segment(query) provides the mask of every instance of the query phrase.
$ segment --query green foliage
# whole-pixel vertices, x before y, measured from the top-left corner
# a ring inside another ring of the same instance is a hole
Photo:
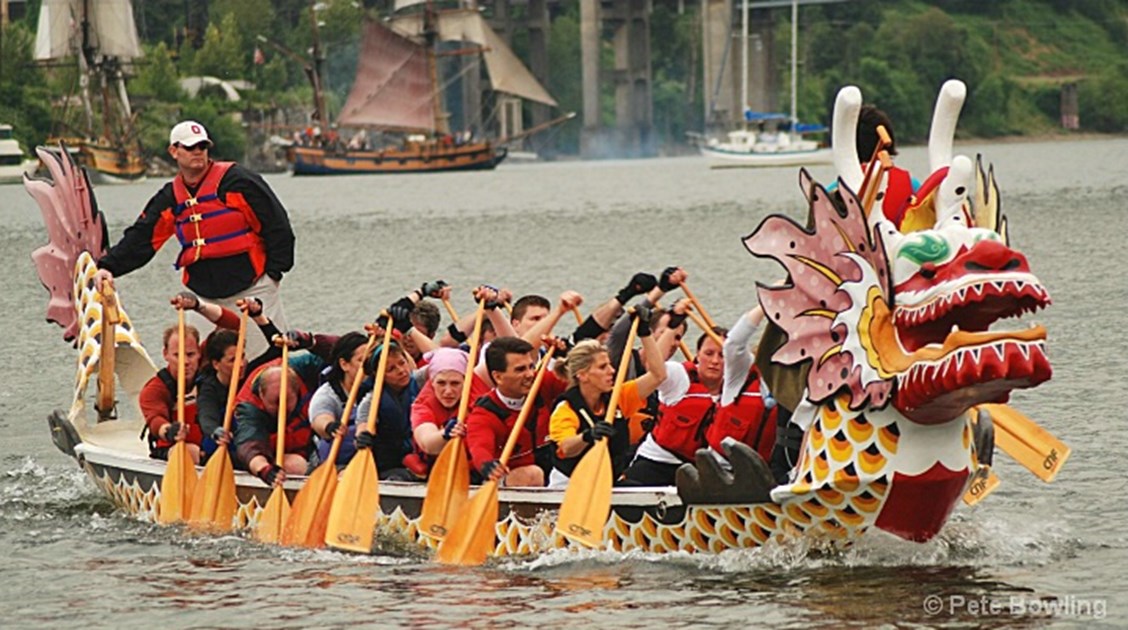
[[[129,84],[129,91],[131,96],[139,98],[149,97],[162,102],[174,103],[186,97],[178,82],[178,73],[169,50],[164,42],[160,42],[154,47],[147,47],[145,57],[146,63],[140,66],[138,74]]]
[[[548,51],[550,72],[547,89],[556,99],[562,111],[574,111],[582,114],[581,51],[579,37],[578,7],[574,7],[551,22]],[[567,153],[578,153],[582,123],[579,119],[560,126],[553,133],[559,151]]]
[[[214,23],[209,25],[204,37],[204,44],[196,54],[194,61],[194,75],[214,76],[221,79],[243,79],[246,75],[246,68],[249,63],[249,57],[244,53],[242,32],[233,13],[227,13],[218,26]]]
[[[205,126],[214,145],[211,155],[216,159],[237,160],[242,159],[246,146],[246,140],[245,133],[240,124],[234,121],[230,115],[225,113],[218,107],[216,102],[205,100],[191,100],[184,103],[181,110],[180,119],[189,119],[198,121]],[[167,148],[167,130],[164,144]]]
[[[1080,118],[1083,128],[1097,131],[1122,133],[1128,130],[1128,63],[1121,63],[1107,69],[1100,74],[1084,82],[1079,86]]]

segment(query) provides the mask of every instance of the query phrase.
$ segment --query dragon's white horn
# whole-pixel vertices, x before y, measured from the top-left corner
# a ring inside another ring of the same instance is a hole
[[[835,168],[843,182],[855,193],[859,192],[863,179],[863,172],[861,167],[856,145],[857,125],[862,102],[861,90],[855,86],[845,86],[838,92],[834,108],[832,145]]]
[[[950,164],[952,160],[952,149],[955,130],[961,109],[966,97],[967,90],[966,86],[961,80],[951,79],[944,83],[937,97],[929,138],[928,146],[930,173]]]
[[[948,174],[940,185],[937,193],[936,220],[935,227],[939,229],[956,221],[962,222],[965,227],[970,227],[971,220],[969,207],[967,201],[974,187],[976,174],[972,161],[967,156],[959,155],[952,159]]]

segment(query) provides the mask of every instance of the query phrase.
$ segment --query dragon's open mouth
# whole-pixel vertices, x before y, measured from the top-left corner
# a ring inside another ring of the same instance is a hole
[[[991,325],[1000,320],[1034,312],[1050,304],[1048,293],[1030,272],[1003,272],[965,276],[958,282],[948,282],[931,288],[926,296],[917,296],[912,306],[896,306],[892,315],[898,340],[904,353],[898,373],[898,389],[894,404],[910,417],[943,417],[947,408],[957,413],[974,404],[1003,400],[1012,389],[1032,386],[1050,378],[1051,370],[1044,346],[1046,330],[1037,325],[1018,331],[989,331]]]

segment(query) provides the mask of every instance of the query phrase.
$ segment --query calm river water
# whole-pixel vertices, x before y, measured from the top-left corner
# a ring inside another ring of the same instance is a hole
[[[707,556],[594,553],[505,562],[474,570],[450,570],[415,557],[362,556],[265,548],[238,537],[203,538],[130,520],[114,510],[71,461],[52,447],[44,417],[69,402],[74,356],[57,328],[43,324],[47,298],[28,257],[46,239],[37,207],[20,186],[0,186],[0,298],[7,327],[0,344],[0,615],[4,627],[143,627],[544,626],[659,627],[680,626],[900,626],[1128,625],[1125,453],[1128,449],[1123,377],[1128,371],[1124,239],[1128,232],[1128,139],[959,146],[965,154],[983,153],[995,164],[1012,236],[1056,302],[1036,318],[1048,326],[1055,379],[1034,391],[1019,392],[1012,402],[1073,446],[1073,456],[1053,485],[1043,484],[1000,452],[995,460],[1003,485],[976,509],[961,508],[938,538],[922,546],[876,535],[846,552],[826,554],[788,546]],[[297,268],[283,282],[286,306],[293,326],[338,332],[354,328],[421,281],[441,276],[457,287],[455,306],[471,309],[468,287],[487,281],[552,296],[567,288],[581,291],[591,306],[613,294],[633,272],[678,264],[690,271],[690,285],[719,321],[731,322],[754,302],[753,283],[777,278],[777,268],[750,256],[739,243],[769,212],[802,213],[795,169],[709,171],[701,158],[508,165],[490,173],[309,179],[267,177],[290,211],[298,237]],[[119,281],[124,302],[151,350],[161,328],[173,319],[166,300],[178,287],[168,247],[148,267]],[[98,188],[114,242],[160,183]],[[898,161],[920,176],[927,166],[924,150],[909,148]]]

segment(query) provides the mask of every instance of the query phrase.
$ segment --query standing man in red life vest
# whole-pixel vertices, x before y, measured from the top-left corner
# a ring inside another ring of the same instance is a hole
[[[178,165],[178,174],[151,198],[138,218],[117,243],[98,262],[97,286],[117,275],[124,275],[147,264],[169,238],[176,237],[182,247],[174,266],[183,271],[182,282],[196,294],[234,310],[238,299],[254,297],[262,301],[266,315],[282,330],[287,329],[285,314],[279,294],[280,279],[293,266],[295,239],[286,210],[262,177],[233,162],[212,161],[209,156],[212,143],[203,124],[189,120],[177,124],[171,129],[168,152]],[[256,334],[247,335],[247,356],[257,356],[268,348],[267,340]]]
[[[177,440],[184,440],[194,463],[199,463],[202,434],[197,419],[196,388],[195,381],[199,363],[199,332],[193,327],[185,326],[185,379],[186,387],[184,424],[177,422],[177,368],[180,340],[177,326],[172,326],[164,330],[162,356],[168,364],[143,386],[139,394],[138,401],[146,426],[151,458],[167,460],[169,450]]]

